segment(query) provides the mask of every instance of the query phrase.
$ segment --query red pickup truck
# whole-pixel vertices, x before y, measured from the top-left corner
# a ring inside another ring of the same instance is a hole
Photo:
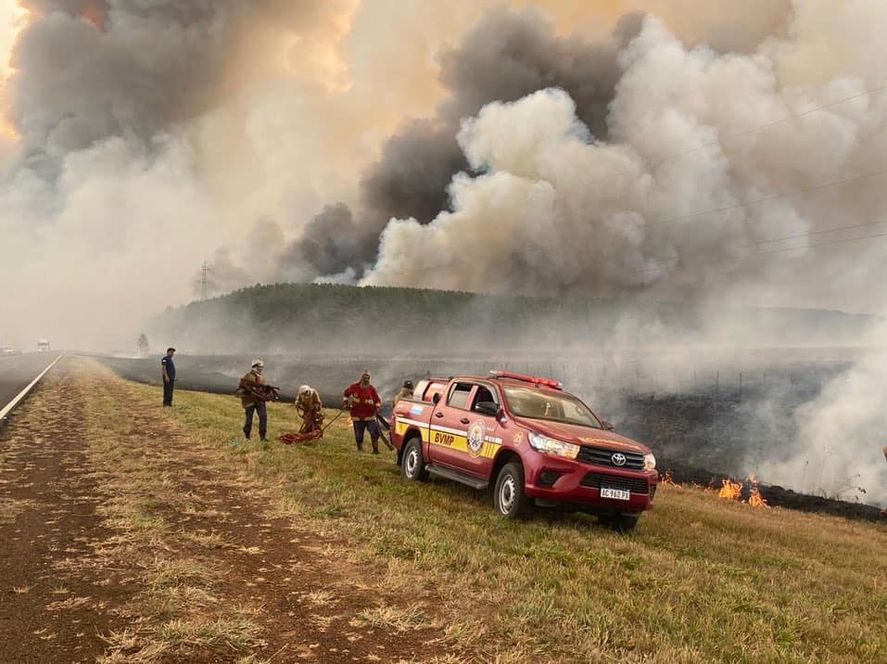
[[[559,381],[494,370],[488,377],[460,376],[449,379],[428,379],[418,382],[412,399],[403,399],[396,405],[391,423],[392,439],[405,480],[423,481],[431,474],[481,489],[493,487],[494,508],[505,518],[525,517],[532,506],[579,510],[596,515],[603,521],[623,531],[634,529],[641,512],[651,507],[658,481],[654,456],[648,448],[614,432],[612,426],[598,418],[580,399],[564,391]]]

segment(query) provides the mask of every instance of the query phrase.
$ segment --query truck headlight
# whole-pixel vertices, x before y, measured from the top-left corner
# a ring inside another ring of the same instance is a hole
[[[652,470],[656,468],[656,461],[655,456],[651,453],[644,455],[644,470]]]
[[[571,459],[575,459],[580,451],[580,446],[573,444],[550,438],[540,434],[529,432],[528,439],[532,448],[540,452]]]

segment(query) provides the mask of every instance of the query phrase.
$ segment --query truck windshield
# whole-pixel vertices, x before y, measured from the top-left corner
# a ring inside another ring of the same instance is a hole
[[[603,428],[601,423],[591,411],[577,399],[567,395],[519,387],[503,386],[510,410],[516,416],[540,420],[547,420],[597,428]]]

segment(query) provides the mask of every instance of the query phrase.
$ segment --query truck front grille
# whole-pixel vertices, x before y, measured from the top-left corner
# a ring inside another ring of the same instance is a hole
[[[632,493],[641,494],[645,494],[649,493],[649,484],[645,478],[635,478],[616,476],[593,472],[588,472],[581,481],[582,486],[597,488],[605,487],[622,490],[627,490]]]
[[[642,454],[631,452],[623,452],[619,450],[610,450],[585,446],[581,446],[580,452],[577,456],[577,460],[587,463],[598,465],[624,468],[631,470],[644,470],[644,458]],[[621,466],[616,466],[612,460],[612,456],[618,453],[623,454],[626,458],[625,464]]]

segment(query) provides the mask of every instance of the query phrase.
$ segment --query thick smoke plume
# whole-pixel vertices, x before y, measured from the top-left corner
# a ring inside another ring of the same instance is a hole
[[[294,242],[281,257],[283,272],[302,271],[300,276],[329,275],[350,270],[357,274],[378,255],[380,234],[392,217],[410,217],[425,225],[448,206],[448,185],[455,174],[470,167],[456,139],[461,119],[474,115],[486,104],[497,100],[512,101],[551,85],[565,89],[578,103],[582,120],[605,138],[606,132],[605,116],[619,75],[618,48],[636,33],[640,15],[628,15],[621,21],[613,38],[594,42],[556,35],[553,25],[536,9],[517,12],[498,8],[469,31],[457,48],[449,49],[440,56],[440,81],[450,95],[440,103],[435,118],[407,122],[385,143],[380,160],[371,166],[361,179],[356,214],[341,203],[326,208],[305,227],[302,237]]]
[[[832,6],[799,2],[786,38],[766,40],[753,54],[719,54],[708,47],[687,48],[657,18],[646,17],[641,33],[619,52],[619,73],[603,136],[587,118],[588,103],[557,84],[515,102],[495,101],[462,122],[457,140],[470,168],[454,177],[448,188],[451,204],[432,220],[402,217],[386,225],[377,262],[362,283],[423,285],[468,290],[543,293],[579,292],[606,295],[640,292],[663,298],[721,296],[728,291],[746,299],[774,281],[780,286],[755,303],[784,303],[788,292],[797,301],[863,308],[871,308],[874,291],[858,268],[861,260],[871,267],[882,263],[884,245],[840,243],[875,231],[887,213],[883,181],[885,160],[884,95],[867,91],[882,84],[881,73],[869,51],[852,45],[840,50],[836,36],[821,28]],[[848,21],[864,32],[875,17],[887,21],[884,9],[873,14],[848,10]],[[442,269],[432,270],[410,259],[413,247],[423,247]],[[811,248],[822,241],[837,242],[826,265]],[[840,52],[845,63],[839,71],[813,54]]]

